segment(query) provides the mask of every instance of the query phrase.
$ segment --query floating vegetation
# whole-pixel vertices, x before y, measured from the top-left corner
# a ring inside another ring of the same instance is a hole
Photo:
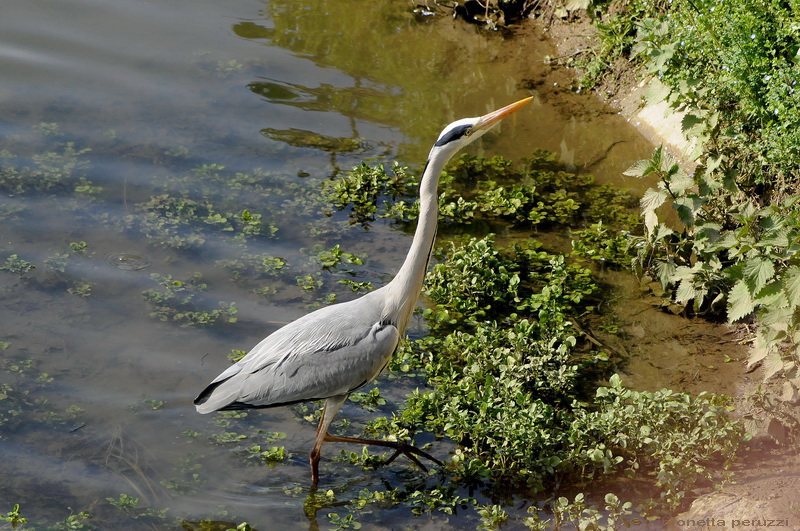
[[[543,229],[556,225],[580,225],[590,220],[637,229],[640,223],[633,209],[638,202],[629,193],[606,185],[596,185],[592,176],[570,173],[558,168],[552,153],[539,151],[518,166],[498,155],[488,159],[463,154],[450,163],[441,177],[439,206],[441,221],[452,224],[469,224],[479,219],[503,220],[519,227],[533,227]],[[376,216],[393,218],[404,223],[415,220],[419,212],[416,197],[417,179],[404,167],[395,164],[389,174],[381,164],[373,167],[363,164],[327,185],[329,199],[339,210],[350,209],[353,222],[366,223],[375,220]],[[382,200],[385,212],[378,212]]]
[[[3,354],[0,364],[0,439],[6,438],[11,434],[21,430],[47,426],[69,424],[73,426],[81,426],[80,420],[83,410],[73,405],[62,411],[53,410],[44,394],[51,387],[55,377],[37,370],[39,363],[36,359],[11,355],[7,352],[12,345],[8,342],[0,341],[0,350]]]
[[[0,271],[8,272],[16,275],[21,278],[25,277],[30,272],[35,269],[35,265],[21,258],[16,254],[11,254],[6,257],[4,262],[0,264]]]
[[[418,184],[417,177],[410,173],[407,168],[394,163],[391,169],[391,173],[387,173],[382,164],[371,166],[364,163],[348,172],[341,178],[323,182],[323,188],[329,201],[340,210],[350,207],[352,222],[365,224],[375,220],[375,216],[378,211],[379,200],[383,198],[393,199],[415,195]]]
[[[171,321],[183,325],[208,326],[223,323],[235,323],[237,310],[235,304],[222,301],[218,302],[219,309],[209,310],[202,309],[204,301],[200,294],[206,291],[207,285],[202,282],[202,275],[198,272],[185,281],[176,280],[170,275],[163,275],[154,272],[151,277],[162,289],[148,289],[143,292],[144,299],[150,304],[152,310],[150,315],[162,321]]]

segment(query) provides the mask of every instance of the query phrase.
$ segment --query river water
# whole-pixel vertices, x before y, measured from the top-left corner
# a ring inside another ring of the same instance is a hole
[[[532,94],[536,100],[473,148],[472,153],[520,158],[539,148],[555,151],[566,165],[595,174],[599,180],[635,189],[636,183],[621,181],[620,172],[653,149],[634,128],[587,97],[565,89],[566,75],[545,65],[551,49],[539,30],[528,28],[512,39],[445,17],[419,16],[405,0],[357,1],[172,0],[5,0],[0,11],[0,153],[3,179],[0,200],[0,511],[7,512],[18,502],[30,523],[51,524],[86,510],[97,529],[178,528],[181,520],[247,521],[259,529],[301,529],[331,526],[327,515],[354,498],[360,489],[400,482],[415,471],[404,461],[374,472],[336,460],[341,448],[324,447],[321,489],[335,491],[317,512],[303,508],[309,501],[307,453],[314,437],[313,408],[279,408],[236,418],[197,415],[191,399],[227,365],[231,349],[246,350],[281,325],[328,301],[333,292],[339,301],[357,296],[338,280],[384,284],[403,260],[411,235],[384,222],[352,226],[345,214],[328,215],[319,209],[320,182],[364,161],[397,161],[418,170],[439,130],[453,119],[481,114]],[[370,528],[457,529],[476,525],[468,516],[436,514],[419,517],[397,509],[369,515]],[[382,376],[379,382],[386,415],[419,380]],[[336,245],[364,262],[323,269],[317,256]],[[221,309],[237,307],[236,321],[207,327],[186,324]],[[252,445],[284,447],[289,456],[277,464],[251,457]],[[371,414],[349,403],[339,417],[357,425]],[[244,231],[243,211],[262,218],[252,238]],[[177,215],[196,211],[194,225],[175,225]],[[409,333],[423,335],[422,323],[414,322]],[[190,304],[175,311],[168,309],[186,298]]]

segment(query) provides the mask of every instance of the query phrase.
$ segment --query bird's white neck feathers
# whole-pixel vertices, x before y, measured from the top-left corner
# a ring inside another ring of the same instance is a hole
[[[416,228],[409,252],[403,264],[395,277],[386,287],[389,294],[384,314],[386,318],[396,323],[402,335],[413,311],[423,286],[429,260],[436,234],[438,213],[438,183],[443,168],[457,151],[474,141],[487,131],[481,130],[469,135],[463,135],[439,146],[440,141],[455,130],[474,125],[479,118],[466,118],[452,123],[443,130],[436,145],[432,148],[421,179],[419,193],[420,209]],[[418,296],[402,296],[402,294]]]

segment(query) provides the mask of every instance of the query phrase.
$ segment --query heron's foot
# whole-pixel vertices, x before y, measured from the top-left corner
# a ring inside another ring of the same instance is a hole
[[[404,455],[421,469],[427,473],[428,469],[417,457],[418,456],[423,457],[435,463],[441,467],[444,467],[443,463],[426,452],[412,445],[402,442],[397,442],[395,448],[395,453],[384,462],[383,465],[387,465],[393,462],[400,454]]]
[[[428,468],[422,464],[418,457],[422,457],[431,461],[440,466],[444,466],[443,463],[426,452],[414,446],[404,442],[376,440],[335,436],[326,434],[324,440],[328,442],[340,442],[378,446],[392,448],[396,451],[385,461],[381,464],[387,465],[393,462],[396,458],[402,454],[424,471],[428,472]]]

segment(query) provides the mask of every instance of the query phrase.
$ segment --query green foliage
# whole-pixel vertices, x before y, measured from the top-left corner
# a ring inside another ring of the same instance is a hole
[[[265,448],[260,445],[253,445],[248,448],[248,452],[250,453],[250,458],[255,458],[267,464],[272,465],[285,461],[289,457],[284,446],[272,446],[268,448]]]
[[[550,529],[551,522],[556,529],[560,529],[568,523],[580,530],[612,531],[619,529],[621,525],[629,527],[633,520],[627,517],[632,515],[632,502],[621,502],[615,494],[611,493],[606,494],[604,498],[604,506],[598,507],[589,503],[583,493],[578,493],[571,503],[567,497],[560,497],[549,504],[553,517],[552,521],[540,522],[536,514],[539,508],[534,505],[529,511],[536,515],[525,522],[530,529]]]
[[[371,412],[376,410],[377,408],[386,404],[386,400],[381,396],[380,391],[376,386],[367,392],[356,392],[349,395],[349,400],[359,404],[366,410]]]
[[[277,232],[278,228],[253,209],[242,207],[253,203],[264,190],[257,184],[267,177],[258,170],[248,174],[225,172],[224,166],[206,163],[187,174],[173,176],[169,179],[160,179],[153,187],[164,191],[136,205],[136,213],[126,216],[121,225],[122,229],[143,234],[155,244],[181,251],[189,251],[202,247],[209,238],[228,237],[242,244],[252,239],[269,238]]]
[[[10,434],[20,430],[64,424],[78,419],[83,410],[75,406],[71,406],[62,411],[52,410],[44,392],[52,387],[53,377],[36,369],[38,362],[30,358],[21,358],[4,353],[11,346],[5,342],[0,342],[0,351],[4,354],[0,362],[0,427],[4,434]]]
[[[364,163],[348,172],[343,178],[324,182],[323,187],[328,200],[340,211],[350,206],[351,211],[350,215],[352,223],[365,223],[375,220],[375,216],[378,210],[378,202],[381,197],[389,197],[408,196],[414,194],[417,184],[406,168],[395,162],[390,174],[386,172],[382,164],[372,167]]]
[[[661,502],[671,509],[679,508],[687,491],[695,485],[712,477],[714,469],[720,462],[724,470],[729,469],[742,436],[741,426],[730,421],[724,407],[724,400],[702,393],[696,397],[664,389],[656,392],[636,392],[624,387],[616,374],[609,379],[609,386],[597,388],[595,403],[599,408],[576,416],[571,428],[573,438],[591,443],[580,449],[581,454],[588,457],[595,466],[600,465],[605,469],[620,464],[631,474],[644,470],[651,470],[662,493]]]
[[[426,312],[432,327],[438,328],[446,323],[459,326],[503,318],[517,312],[536,312],[551,299],[559,303],[579,305],[597,289],[589,270],[578,265],[566,263],[563,257],[538,250],[539,245],[534,242],[524,246],[518,245],[503,252],[494,246],[494,240],[491,235],[482,239],[471,239],[461,246],[453,245],[445,263],[437,264],[428,276],[426,292],[439,307]]]
[[[584,229],[573,231],[573,253],[579,257],[593,261],[599,265],[614,268],[628,268],[636,254],[633,240],[629,230],[612,230],[600,221]]]
[[[0,157],[0,190],[16,194],[36,194],[75,190],[81,187],[81,192],[97,192],[99,188],[92,187],[83,174],[91,165],[81,157],[90,151],[89,149],[78,149],[73,142],[62,143],[58,142],[54,144],[48,144],[43,151],[31,155],[31,166],[16,166],[3,162],[3,159],[10,160],[10,156]]]
[[[139,498],[133,497],[123,493],[116,499],[114,498],[106,498],[106,500],[112,505],[124,512],[129,513],[133,512],[133,510],[137,508],[139,503]]]
[[[795,256],[800,246],[800,212],[797,207],[800,196],[790,196],[781,201],[762,207],[743,195],[733,181],[717,182],[706,172],[689,177],[662,148],[658,148],[650,159],[637,162],[625,174],[640,177],[657,177],[658,185],[644,193],[641,204],[647,234],[639,242],[639,254],[635,264],[639,273],[657,279],[677,303],[697,312],[725,315],[730,323],[754,316],[760,324],[749,364],[764,361],[766,379],[783,372],[794,389],[800,389],[800,282],[800,269]],[[684,225],[681,233],[667,227],[659,208],[669,200]]]
[[[21,258],[16,254],[12,254],[7,256],[4,263],[0,264],[0,270],[14,274],[21,278],[23,278],[32,270],[36,267],[31,263]]]
[[[82,511],[78,513],[72,513],[72,509],[69,508],[71,514],[61,521],[54,524],[46,524],[39,522],[31,523],[30,529],[40,529],[44,531],[90,531],[98,528],[86,522],[93,517],[88,512]],[[5,515],[0,515],[0,521],[4,521],[10,524],[12,529],[27,529],[28,518],[21,516],[19,504],[15,504],[12,510]]]
[[[754,184],[769,195],[785,183],[797,190],[797,168],[800,161],[800,98],[796,85],[800,66],[795,6],[776,0],[680,0],[672,2],[654,2],[635,0],[631,2],[611,2],[598,24],[602,44],[592,54],[596,68],[588,67],[588,85],[594,84],[617,59],[627,55],[639,65],[644,73],[653,76],[647,98],[651,103],[666,100],[673,109],[684,112],[682,127],[684,135],[695,142],[691,157],[750,188]]]
[[[450,224],[469,224],[478,219],[500,219],[515,225],[545,227],[555,225],[579,224],[586,219],[611,223],[637,224],[636,219],[631,210],[636,203],[629,194],[605,185],[597,186],[592,175],[578,175],[561,170],[555,163],[552,152],[537,151],[519,167],[503,157],[495,156],[489,159],[463,154],[449,163],[440,180],[439,215],[442,222]],[[415,178],[404,168],[393,167],[393,175],[389,176],[380,165],[373,168],[363,164],[350,172],[342,179],[332,182],[331,201],[341,210],[350,205],[354,222],[366,223],[374,220],[377,216],[390,217],[402,222],[412,222],[418,215],[419,208],[418,201],[408,198],[408,194],[415,192],[417,185]],[[385,202],[385,213],[379,213],[379,197],[389,196],[396,201],[391,204]]]
[[[229,270],[232,280],[239,280],[247,278],[252,280],[279,276],[287,266],[287,260],[266,254],[243,253],[236,259],[220,260],[216,262],[217,266]]]
[[[588,345],[571,323],[590,308],[597,288],[586,270],[535,249],[498,250],[490,239],[473,240],[453,250],[429,273],[430,295],[435,307],[426,314],[432,333],[400,353],[393,366],[415,365],[423,370],[432,389],[413,393],[401,414],[393,419],[379,418],[371,424],[370,431],[387,432],[401,440],[425,429],[452,439],[459,445],[446,469],[457,484],[489,483],[499,490],[515,487],[537,492],[555,481],[585,482],[594,477],[625,472],[642,477],[652,475],[663,496],[642,510],[675,509],[688,489],[700,480],[712,480],[718,460],[729,465],[742,434],[739,425],[731,421],[715,397],[694,397],[665,390],[654,393],[636,392],[624,387],[615,375],[608,386],[592,391],[585,386],[588,379],[608,370],[606,352],[587,352]],[[589,505],[571,508],[584,520],[604,518],[602,510]],[[615,519],[629,513],[630,507],[611,494],[607,505],[616,507]],[[453,327],[456,320],[468,326]]]
[[[67,516],[64,520],[53,525],[41,527],[46,531],[92,531],[98,529],[87,521],[92,518],[91,514],[85,511],[83,511],[76,513],[72,513],[72,509],[70,507],[71,514]]]
[[[361,529],[361,523],[354,520],[353,514],[348,514],[343,517],[336,513],[328,513],[328,517],[332,525],[334,525],[334,529],[340,530],[341,529],[355,529],[353,530]]]
[[[150,277],[161,286],[161,290],[153,289],[144,290],[143,295],[145,299],[151,306],[151,317],[164,321],[173,321],[183,325],[198,326],[211,326],[223,323],[236,323],[236,314],[238,310],[233,303],[218,301],[219,309],[209,310],[204,310],[200,294],[207,290],[207,285],[202,282],[202,275],[196,273],[190,278],[185,281],[174,280],[171,275],[163,275],[154,272]]]
[[[345,252],[341,249],[339,243],[329,250],[325,250],[320,246],[315,246],[311,253],[316,253],[316,258],[320,263],[323,270],[330,270],[335,268],[342,264],[364,265],[362,259],[350,253]]]
[[[0,520],[10,523],[12,529],[16,529],[21,524],[25,524],[28,519],[22,516],[20,510],[20,504],[15,504],[11,511],[10,511],[4,516],[0,514]]]

